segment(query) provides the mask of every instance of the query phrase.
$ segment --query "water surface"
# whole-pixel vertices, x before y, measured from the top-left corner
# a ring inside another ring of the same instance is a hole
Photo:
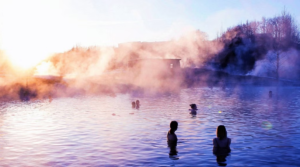
[[[300,122],[300,88],[287,87],[278,89],[265,87],[243,87],[241,88],[196,88],[182,89],[179,93],[144,96],[137,94],[120,94],[115,97],[101,95],[97,96],[79,96],[64,98],[54,98],[51,103],[47,100],[41,101],[22,102],[18,101],[0,103],[0,166],[219,166],[212,152],[212,140],[215,136],[216,127],[221,124],[226,125],[228,136],[232,139],[231,152],[224,165],[232,166],[300,166],[300,132],[299,128]],[[173,120],[178,121],[179,127],[176,133],[179,139],[177,147],[178,154],[170,157],[166,139],[166,134],[169,128],[169,123]],[[196,103],[198,107],[198,114],[194,117],[188,114],[188,110],[191,103]],[[137,99],[142,103],[139,109],[131,109],[131,102]],[[273,96],[270,100],[268,94],[269,90],[273,90]]]

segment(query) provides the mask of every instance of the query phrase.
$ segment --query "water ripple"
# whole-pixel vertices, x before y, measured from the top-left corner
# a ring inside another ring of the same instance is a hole
[[[0,102],[0,158],[1,166],[198,166],[217,166],[216,158],[212,152],[212,140],[215,136],[215,130],[218,125],[223,124],[227,127],[228,135],[232,140],[232,153],[226,158],[228,166],[299,166],[300,152],[300,131],[298,127],[300,122],[300,101],[299,88],[283,88],[273,92],[274,97],[269,100],[268,95],[269,90],[277,90],[274,88],[258,87],[247,87],[243,88],[196,88],[184,89],[178,94],[174,94],[146,97],[138,97],[141,103],[140,109],[131,109],[131,102],[137,100],[134,96],[127,94],[114,97],[106,96],[75,97],[54,99],[51,103],[47,101],[19,102]],[[171,119],[179,122],[177,134],[179,140],[177,145],[178,155],[170,156],[166,140],[166,135]],[[196,103],[199,109],[196,116],[189,115],[188,107],[192,103]]]

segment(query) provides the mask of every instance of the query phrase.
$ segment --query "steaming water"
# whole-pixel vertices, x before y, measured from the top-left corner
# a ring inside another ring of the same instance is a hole
[[[232,151],[226,162],[228,166],[300,166],[300,160],[300,88],[283,88],[277,91],[276,88],[228,88],[224,89],[216,88],[199,88],[183,89],[177,94],[143,97],[139,95],[119,95],[115,97],[105,96],[91,96],[60,98],[54,99],[51,103],[47,101],[1,103],[0,126],[0,166],[146,166],[218,166],[216,159],[212,152],[212,140],[215,136],[215,130],[218,125],[223,124],[227,127],[228,135],[232,140]],[[166,141],[166,135],[171,120],[179,121],[179,127],[176,132],[179,140],[177,148],[178,156],[170,156]],[[187,113],[189,103],[197,103],[199,110],[197,116],[193,117]],[[137,99],[141,100],[141,106],[139,110],[131,108],[131,101]],[[273,90],[273,99],[268,99],[268,90]]]

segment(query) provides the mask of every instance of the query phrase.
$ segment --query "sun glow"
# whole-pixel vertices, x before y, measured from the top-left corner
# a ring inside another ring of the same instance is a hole
[[[36,67],[35,73],[33,74],[38,75],[57,75],[55,76],[59,75],[59,73],[55,68],[53,64],[49,61],[45,61],[41,63],[37,66]]]
[[[43,51],[35,48],[31,50],[26,48],[24,48],[21,46],[16,46],[11,48],[5,49],[4,50],[6,54],[9,58],[13,65],[19,67],[17,68],[26,69],[35,67],[39,62],[40,62],[50,55],[50,54]]]
[[[26,69],[31,68],[38,64],[38,63],[46,58],[51,54],[49,50],[50,45],[50,41],[43,39],[42,33],[33,28],[34,24],[26,28],[20,29],[15,29],[21,25],[12,23],[6,25],[1,28],[3,34],[1,36],[1,48],[8,57],[13,65],[19,67],[17,68]]]
[[[22,70],[34,67],[53,53],[65,50],[64,38],[69,39],[69,36],[64,35],[67,29],[71,29],[67,22],[63,19],[65,15],[61,14],[60,3],[59,1],[45,1],[31,0],[27,1],[13,0],[11,1],[0,1],[0,38],[1,48],[9,58],[12,64]]]

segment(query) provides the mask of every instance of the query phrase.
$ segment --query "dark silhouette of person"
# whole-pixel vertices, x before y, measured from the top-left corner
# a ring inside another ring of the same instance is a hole
[[[178,122],[176,121],[171,121],[170,125],[170,129],[167,134],[167,140],[168,146],[170,149],[170,151],[169,155],[177,155],[178,152],[176,148],[177,146],[177,140],[178,140],[176,135],[175,132],[177,130],[178,126]]]
[[[272,98],[272,91],[269,91],[269,98]]]
[[[136,108],[138,109],[140,106],[140,101],[138,100],[136,100]]]
[[[197,114],[197,109],[198,111],[196,104],[190,104],[191,109],[189,109],[190,113],[190,114],[195,115]]]
[[[35,98],[37,95],[35,91],[33,90],[31,90],[27,87],[21,87],[19,90],[18,95],[19,93],[19,97],[21,101],[30,101],[31,98]]]
[[[132,108],[136,108],[136,104],[134,100],[132,103]]]
[[[225,166],[228,165],[224,162],[226,162],[226,158],[229,154],[231,151],[230,147],[231,141],[231,139],[227,137],[227,133],[226,129],[224,125],[219,125],[217,128],[216,132],[217,138],[214,138],[213,141],[213,153],[217,158],[216,160],[219,165],[221,166]]]

